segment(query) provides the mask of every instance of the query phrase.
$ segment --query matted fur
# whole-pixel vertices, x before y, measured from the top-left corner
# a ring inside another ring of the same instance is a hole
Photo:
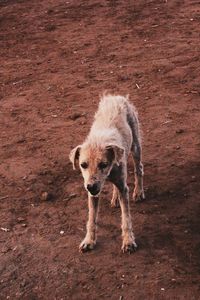
[[[113,196],[111,202],[111,206],[117,206],[119,202],[122,213],[122,235],[123,239],[122,250],[132,252],[137,247],[133,233],[129,205],[129,190],[127,184],[127,162],[129,153],[132,153],[135,169],[135,185],[133,197],[136,201],[144,199],[143,182],[143,166],[141,160],[141,148],[139,124],[137,111],[133,105],[129,102],[128,97],[109,95],[103,95],[100,101],[98,109],[95,115],[93,124],[88,135],[83,143],[72,150],[70,154],[70,158],[75,169],[79,163],[84,180],[84,184],[85,188],[88,192],[89,218],[87,225],[87,233],[85,238],[80,245],[80,250],[83,251],[93,249],[96,243],[96,227],[99,199],[99,195],[106,180],[110,181],[113,185]]]

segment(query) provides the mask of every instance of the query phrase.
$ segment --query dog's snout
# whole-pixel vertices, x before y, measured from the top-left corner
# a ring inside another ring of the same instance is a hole
[[[92,184],[88,184],[87,186],[87,190],[93,195],[97,195],[99,193],[100,189],[99,188],[99,184],[98,183],[94,183]]]

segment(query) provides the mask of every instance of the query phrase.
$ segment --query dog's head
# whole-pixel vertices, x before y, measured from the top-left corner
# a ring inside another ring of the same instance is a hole
[[[119,147],[118,145],[110,144],[103,147],[101,146],[92,146],[89,144],[84,144],[76,147],[72,150],[69,157],[73,165],[73,167],[75,170],[79,164],[84,180],[84,184],[85,188],[91,195],[96,196],[100,193],[106,179],[109,175],[114,164],[119,165],[121,159],[122,159],[124,152],[124,148]]]

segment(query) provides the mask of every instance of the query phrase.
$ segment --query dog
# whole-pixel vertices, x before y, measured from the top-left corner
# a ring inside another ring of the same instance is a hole
[[[88,194],[88,199],[89,215],[87,225],[87,232],[85,237],[79,247],[81,252],[94,249],[96,242],[96,229],[99,199],[100,193],[106,180],[113,184],[113,193],[111,202],[111,206],[115,206],[120,205],[122,217],[122,251],[130,253],[136,250],[137,246],[133,232],[129,204],[129,189],[127,185],[127,162],[130,152],[134,162],[135,184],[133,195],[134,201],[139,201],[145,198],[143,186],[143,165],[141,159],[141,141],[138,117],[136,109],[129,101],[128,97],[116,95],[104,94],[101,98],[98,109],[95,115],[93,123],[89,133],[84,142],[73,149],[70,153],[69,157],[75,170],[79,165],[84,181],[84,186]]]

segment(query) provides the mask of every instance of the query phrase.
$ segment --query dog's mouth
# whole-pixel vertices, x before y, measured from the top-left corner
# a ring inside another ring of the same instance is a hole
[[[89,193],[93,196],[98,196],[100,193],[100,189],[99,191],[91,192],[89,190]]]

